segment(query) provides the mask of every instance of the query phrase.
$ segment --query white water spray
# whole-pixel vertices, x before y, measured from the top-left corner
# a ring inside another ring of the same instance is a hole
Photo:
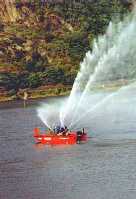
[[[93,48],[92,52],[87,52],[86,56],[80,66],[80,70],[75,80],[71,93],[69,97],[63,104],[58,102],[48,105],[42,105],[38,110],[38,115],[45,124],[47,126],[50,128],[57,124],[66,125],[71,128],[85,127],[85,125],[90,125],[90,121],[94,112],[100,108],[103,104],[109,100],[112,100],[112,97],[116,96],[115,91],[113,93],[104,91],[100,92],[100,88],[115,87],[117,91],[124,84],[129,84],[136,79],[136,22],[136,18],[135,11],[128,16],[123,21],[118,23],[114,23],[110,22],[109,26],[104,36],[99,36],[97,40],[94,41]],[[88,124],[84,121],[86,116]]]
[[[65,117],[69,116],[69,112],[73,112],[73,116],[71,122],[72,123],[78,117],[80,110],[84,103],[90,91],[95,84],[104,84],[110,81],[115,81],[123,79],[127,80],[133,79],[136,75],[136,66],[135,68],[136,59],[135,55],[136,53],[136,49],[135,45],[136,41],[136,17],[134,13],[128,17],[122,22],[117,23],[119,24],[114,24],[110,23],[109,27],[106,34],[102,37],[98,38],[97,44],[94,45],[94,51],[92,51],[91,57],[96,58],[95,63],[92,61],[87,69],[87,73],[88,75],[86,79],[87,81],[84,86],[84,79],[86,71],[86,65],[88,58],[88,54],[85,60],[81,65],[81,69],[77,76],[70,96],[68,101],[67,108],[60,114],[64,115],[62,117],[65,123]],[[80,89],[81,95],[75,105],[73,102],[73,98],[77,97],[76,96]],[[92,69],[91,64],[93,63],[95,67],[92,75]],[[99,55],[101,56],[96,56],[96,54]]]

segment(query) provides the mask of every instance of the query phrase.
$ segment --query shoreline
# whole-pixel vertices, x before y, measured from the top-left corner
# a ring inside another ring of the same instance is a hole
[[[29,106],[33,106],[37,105],[36,106],[41,102],[45,100],[47,100],[47,101],[53,98],[58,97],[64,97],[68,96],[69,93],[64,93],[66,94],[47,96],[43,97],[43,95],[41,98],[41,96],[34,98],[29,98],[26,103],[26,106],[24,107],[24,100],[22,99],[10,100],[4,101],[0,101],[0,109],[4,109],[15,108],[15,107],[17,108],[21,108],[25,109],[23,108],[28,108]]]
[[[6,102],[13,102],[20,101],[24,101],[24,92],[27,90],[28,94],[28,98],[27,101],[45,99],[51,97],[57,97],[66,96],[70,94],[72,87],[73,86],[67,85],[69,86],[64,86],[60,84],[60,85],[42,86],[35,89],[24,89],[20,90],[19,92],[14,95],[10,96],[8,92],[4,95],[2,96],[1,92],[0,95],[0,104],[2,104]],[[123,86],[126,86],[133,82],[133,81],[118,81],[114,82],[108,82],[104,84],[96,84],[92,87],[90,91],[96,91],[94,92],[103,91],[101,92],[105,91],[114,92]]]
[[[57,97],[66,96],[70,94],[72,86],[71,88],[70,86],[64,87],[58,87],[54,86],[54,87],[46,89],[45,88],[30,89],[27,90],[28,94],[28,98],[27,100],[28,102],[32,100],[36,100],[34,101],[41,99],[45,99],[51,97]],[[6,103],[7,102],[11,102],[24,101],[23,95],[25,90],[26,89],[22,90],[20,91],[22,92],[15,94],[17,95],[8,96],[8,92],[4,97],[4,95],[2,96],[1,94],[0,99],[0,104]]]

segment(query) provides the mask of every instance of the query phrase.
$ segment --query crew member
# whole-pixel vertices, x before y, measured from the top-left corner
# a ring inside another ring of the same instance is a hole
[[[82,135],[83,135],[83,132],[81,131],[77,131],[77,144],[80,144]]]
[[[58,134],[60,133],[60,129],[61,127],[59,125],[55,127],[55,133]]]

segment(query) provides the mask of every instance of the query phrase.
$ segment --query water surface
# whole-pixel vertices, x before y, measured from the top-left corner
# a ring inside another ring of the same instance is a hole
[[[35,145],[32,135],[32,131],[35,126],[39,126],[44,130],[44,126],[41,121],[37,118],[35,110],[36,102],[34,102],[33,105],[29,105],[26,109],[22,108],[22,103],[8,104],[0,108],[0,198],[3,199],[83,199],[116,199],[134,199],[136,195],[136,141],[135,137],[136,127],[135,117],[126,124],[126,119],[124,130],[121,120],[112,122],[112,128],[109,129],[109,125],[106,123],[107,119],[107,111],[104,116],[102,109],[100,114],[96,114],[92,122],[92,131],[98,131],[93,134],[93,138],[86,144],[70,146],[51,147],[49,146]],[[117,127],[117,123],[120,123],[119,128]]]

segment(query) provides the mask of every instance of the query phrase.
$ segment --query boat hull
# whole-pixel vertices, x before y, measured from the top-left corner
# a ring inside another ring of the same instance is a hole
[[[49,135],[48,133],[42,134],[41,135],[40,130],[39,128],[35,128],[34,131],[34,135],[33,135],[35,139],[36,142],[49,145],[58,145],[63,144],[63,145],[67,144],[71,145],[82,142],[86,142],[88,139],[87,135],[88,134],[84,133],[77,135],[77,132],[73,131],[74,132],[66,132],[69,134],[65,135],[57,135],[52,132]]]
[[[66,136],[58,135],[45,135],[47,134],[43,135],[38,135],[34,136],[37,143],[38,142],[43,144],[56,145],[65,144],[69,144],[71,145],[76,144],[76,138],[77,140],[76,135],[77,134],[72,133],[72,134]]]

